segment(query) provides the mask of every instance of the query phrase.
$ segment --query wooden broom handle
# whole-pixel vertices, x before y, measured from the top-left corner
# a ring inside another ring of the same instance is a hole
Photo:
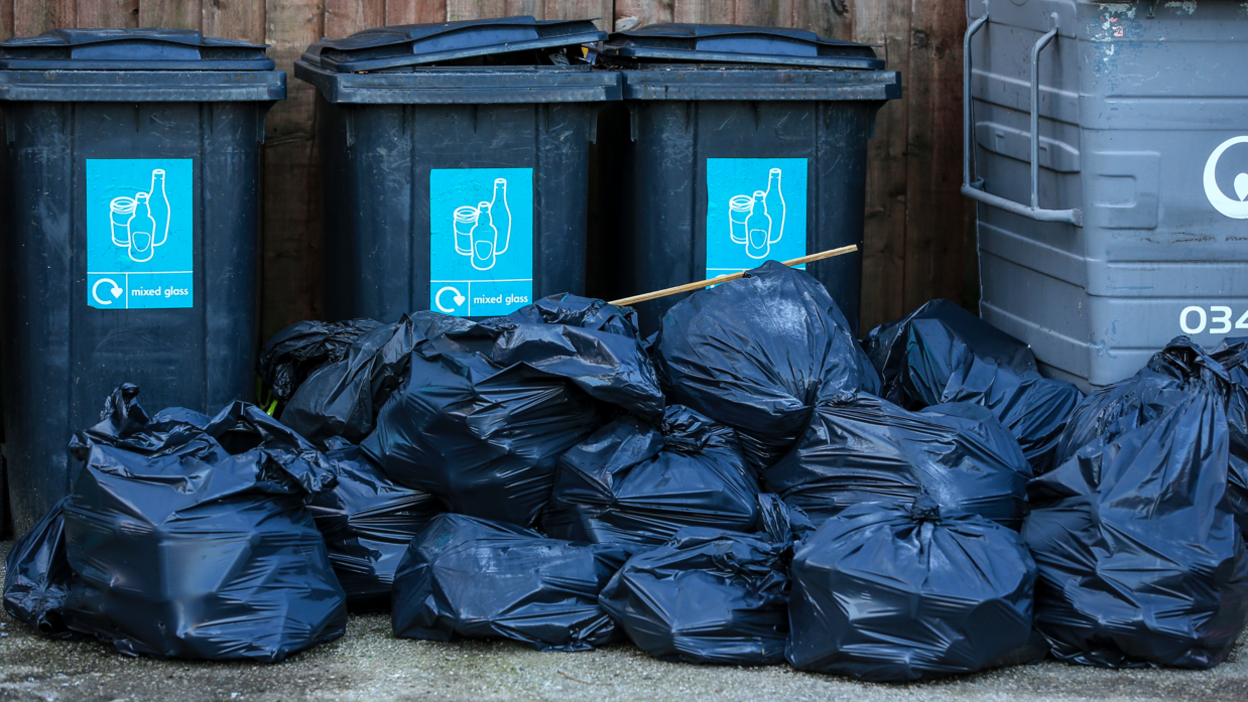
[[[744,277],[744,272],[722,275],[715,278],[681,285],[613,301],[608,304],[626,306],[641,302],[677,294],[699,290],[711,285],[715,285]],[[838,256],[858,251],[858,245],[850,245],[785,261],[782,264],[791,267]]]

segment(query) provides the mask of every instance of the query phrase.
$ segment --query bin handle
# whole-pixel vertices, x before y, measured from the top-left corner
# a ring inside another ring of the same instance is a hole
[[[1040,208],[1038,191],[1039,165],[1038,161],[1039,143],[1038,125],[1039,121],[1039,85],[1038,66],[1040,52],[1058,35],[1058,13],[1051,13],[1052,29],[1039,38],[1034,45],[1031,57],[1030,112],[1030,206],[984,191],[983,179],[972,180],[971,162],[973,113],[971,87],[972,65],[971,42],[973,37],[989,20],[989,1],[984,0],[984,15],[969,25],[964,36],[963,116],[964,120],[963,177],[962,194],[972,200],[1041,222],[1057,222],[1082,226],[1082,211],[1078,209],[1057,210]]]

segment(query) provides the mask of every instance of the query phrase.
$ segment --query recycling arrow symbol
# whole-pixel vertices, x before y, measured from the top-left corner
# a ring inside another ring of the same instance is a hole
[[[443,313],[450,313],[454,312],[456,308],[463,305],[467,300],[458,289],[452,286],[446,286],[437,291],[434,297],[435,306]],[[447,292],[453,293],[451,297],[454,303],[454,307],[448,307],[443,304],[443,294]]]
[[[93,284],[91,293],[94,300],[101,305],[110,305],[125,292],[112,278],[100,278]],[[112,296],[113,299],[105,299],[100,296],[100,288],[103,283],[108,283],[111,287],[108,291]]]

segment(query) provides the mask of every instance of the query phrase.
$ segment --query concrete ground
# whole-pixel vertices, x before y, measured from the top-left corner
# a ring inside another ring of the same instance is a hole
[[[301,700],[584,700],[588,702],[799,700],[906,701],[1092,700],[1096,702],[1182,700],[1242,702],[1248,699],[1248,636],[1242,637],[1226,663],[1210,671],[1151,670],[1117,671],[1070,666],[1053,661],[926,683],[903,685],[862,684],[842,678],[796,672],[786,666],[750,669],[666,663],[651,659],[629,644],[580,653],[541,653],[507,642],[439,643],[394,639],[387,615],[352,616],[346,636],[277,665],[165,661],[124,657],[96,641],[62,642],[43,639],[29,628],[0,613],[0,700],[88,700],[100,702],[186,700],[290,701]],[[11,545],[0,543],[0,559]]]

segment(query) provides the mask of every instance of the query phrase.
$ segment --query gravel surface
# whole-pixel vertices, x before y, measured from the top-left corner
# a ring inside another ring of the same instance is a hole
[[[1097,702],[1159,700],[1248,701],[1248,636],[1243,636],[1228,662],[1210,671],[1152,670],[1116,671],[1070,666],[1052,661],[926,683],[903,685],[861,684],[848,679],[796,672],[786,666],[750,669],[672,664],[651,659],[629,644],[582,653],[541,653],[507,642],[438,643],[395,639],[386,615],[352,616],[346,637],[274,665],[169,661],[128,658],[95,641],[62,642],[43,639],[24,625],[0,613],[0,700],[97,700],[104,702],[163,700],[585,700],[591,702],[641,702],[685,699],[709,702],[722,700],[831,701],[909,700],[913,701],[1090,700]],[[11,544],[0,543],[0,556],[6,554]]]

